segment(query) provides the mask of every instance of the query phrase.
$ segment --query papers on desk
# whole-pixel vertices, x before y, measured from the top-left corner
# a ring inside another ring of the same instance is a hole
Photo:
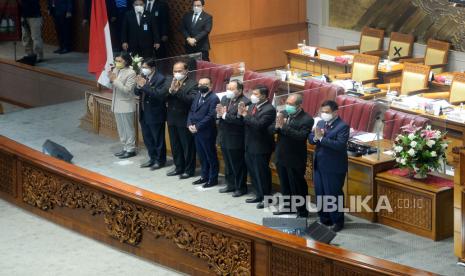
[[[335,60],[335,56],[330,55],[326,54],[320,54],[319,57],[320,59],[334,62]]]
[[[354,84],[352,80],[336,80],[338,81],[333,81],[332,84],[337,85],[343,88],[345,90],[343,91],[347,91],[354,88]]]
[[[371,142],[377,140],[377,134],[375,133],[365,133],[353,137],[353,139],[355,139],[361,142],[366,143]]]
[[[465,110],[454,110],[454,111],[447,113],[446,118],[449,120],[458,122],[463,123],[465,123]]]
[[[420,110],[438,116],[442,108],[443,112],[446,108],[450,108],[451,106],[447,101],[443,100],[430,99],[421,97],[416,95],[413,96],[405,97],[398,98],[400,99],[392,102],[393,106],[405,109],[412,110]]]

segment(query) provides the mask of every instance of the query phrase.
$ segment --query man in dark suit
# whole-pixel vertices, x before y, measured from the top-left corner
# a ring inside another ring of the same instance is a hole
[[[245,127],[245,156],[247,168],[256,192],[256,197],[245,200],[248,203],[258,203],[256,207],[260,209],[264,208],[263,196],[271,196],[271,172],[269,164],[274,144],[273,137],[269,132],[268,128],[274,122],[276,114],[275,109],[268,100],[268,96],[269,92],[268,88],[262,85],[259,85],[253,89],[251,100],[252,104],[247,110],[244,103],[240,103],[238,107],[238,113],[243,119]]]
[[[299,94],[293,94],[288,97],[286,102],[285,109],[277,114],[275,124],[270,127],[273,134],[277,134],[277,143],[275,151],[275,162],[280,182],[281,192],[284,196],[299,197],[303,205],[299,206],[295,206],[289,205],[291,208],[290,212],[285,210],[279,210],[273,214],[277,215],[296,212],[299,217],[307,217],[308,213],[305,200],[308,194],[308,187],[305,179],[305,175],[307,160],[307,139],[312,129],[314,121],[301,107],[303,97]],[[297,200],[291,200],[291,204],[298,201]]]
[[[71,29],[73,6],[72,0],[48,0],[48,12],[53,18],[58,39],[59,43],[59,48],[53,53],[65,54],[71,51],[72,42],[71,37]]]
[[[197,94],[198,90],[197,82],[188,75],[188,68],[186,62],[177,62],[173,67],[173,73],[174,77],[166,82],[165,90],[165,96],[167,104],[167,121],[170,140],[171,150],[174,162],[175,168],[167,173],[167,176],[172,176],[179,175],[181,179],[186,179],[194,176],[196,163],[195,142],[192,134],[187,127],[187,120],[192,103]]]
[[[133,5],[135,10],[128,11],[126,14],[122,24],[122,33],[121,37],[122,43],[122,49],[136,55],[136,54],[144,58],[150,58],[154,56],[154,51],[160,47],[160,41],[156,24],[155,26],[155,21],[151,14],[144,10],[144,0],[136,0]]]
[[[198,85],[199,92],[197,95],[192,104],[187,123],[187,126],[190,132],[194,135],[196,150],[201,162],[201,178],[193,182],[194,185],[203,184],[203,188],[207,188],[215,186],[218,184],[218,177],[219,167],[216,146],[217,129],[216,128],[216,107],[219,102],[219,98],[211,90],[211,80],[208,78],[200,78]]]
[[[165,127],[166,115],[166,103],[164,99],[165,77],[156,70],[156,63],[154,59],[150,59],[143,62],[141,70],[143,75],[138,76],[136,80],[137,84],[135,93],[139,98],[140,121],[144,142],[149,154],[149,161],[141,165],[141,168],[150,167],[152,171],[159,169],[165,165],[166,161]]]
[[[156,51],[156,56],[158,59],[167,57],[166,49],[167,51],[167,46],[169,30],[169,19],[170,21],[169,12],[169,7],[167,3],[163,0],[146,0],[145,10],[152,15],[155,21],[155,25],[157,28],[158,33],[160,37],[160,47]]]
[[[226,95],[221,99],[221,103],[217,107],[217,116],[219,119],[220,143],[224,160],[225,168],[226,188],[220,189],[220,193],[234,192],[232,197],[239,197],[247,193],[247,172],[245,160],[244,123],[242,119],[238,117],[238,105],[243,102],[245,106],[250,106],[250,100],[243,95],[243,84],[238,80],[232,80],[227,87]]]
[[[316,145],[314,160],[314,172],[313,176],[316,196],[318,200],[324,203],[320,205],[324,208],[325,196],[333,197],[333,203],[339,206],[339,200],[344,200],[343,187],[348,167],[347,143],[349,138],[350,130],[349,126],[341,119],[337,115],[338,105],[333,101],[327,101],[322,104],[320,114],[321,118],[314,130],[309,136],[309,143]],[[333,230],[337,232],[343,229],[344,223],[344,213],[339,210],[328,212],[323,209],[318,211],[321,223],[329,226],[333,225]]]
[[[181,32],[183,34],[185,41],[185,49],[188,54],[193,53],[202,52],[202,59],[209,62],[209,52],[210,48],[209,35],[212,29],[213,21],[212,16],[202,10],[205,4],[205,0],[193,0],[193,11],[186,13],[182,19]]]

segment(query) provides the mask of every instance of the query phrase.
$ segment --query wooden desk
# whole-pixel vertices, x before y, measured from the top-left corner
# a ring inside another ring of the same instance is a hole
[[[436,241],[450,237],[453,233],[453,188],[444,186],[436,186],[435,183],[427,184],[422,181],[396,175],[390,172],[383,172],[376,175],[377,195],[378,199],[382,196],[386,196],[389,201],[393,211],[392,213],[382,209],[378,214],[378,222],[401,230],[410,232]]]
[[[385,67],[379,67],[378,72],[378,78],[380,79],[379,83],[390,83],[401,82],[402,74],[402,73],[404,66],[403,64],[397,64],[392,66],[391,70],[387,71]]]
[[[377,154],[374,154],[357,157],[349,156],[349,166],[346,181],[344,186],[345,206],[350,207],[349,196],[373,196],[372,200],[368,201],[368,205],[373,211],[376,206],[376,200],[377,188],[375,184],[375,177],[377,173],[387,170],[392,169],[395,164],[394,157],[381,153],[380,160],[377,160]],[[312,165],[314,150],[314,146],[309,145],[308,152],[308,163],[306,179],[309,186],[309,194],[314,197],[313,169]],[[373,212],[365,212],[353,213],[350,214],[369,220],[373,222],[377,222],[377,214]],[[381,140],[381,152],[391,149],[391,140]]]
[[[446,84],[442,82],[439,82],[435,80],[432,80],[430,83],[431,89],[434,91],[439,91],[437,92],[446,91],[450,91],[451,84]],[[436,77],[441,76],[451,79],[453,78],[453,74],[458,72],[443,72],[436,75],[435,75]]]
[[[465,176],[465,151],[460,151],[460,165],[456,169],[454,177],[454,242],[454,251],[455,255],[463,262],[465,262],[465,188],[464,184]]]

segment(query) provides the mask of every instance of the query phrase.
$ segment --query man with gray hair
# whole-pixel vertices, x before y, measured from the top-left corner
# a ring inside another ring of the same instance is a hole
[[[314,123],[313,118],[306,113],[302,108],[302,94],[293,94],[287,97],[285,109],[277,113],[275,123],[270,126],[270,131],[277,135],[277,141],[275,153],[275,162],[280,182],[281,192],[284,196],[291,197],[300,196],[300,201],[296,199],[291,201],[290,210],[279,210],[273,213],[278,215],[297,212],[297,217],[307,217],[308,213],[305,200],[308,193],[307,183],[305,179],[305,175],[307,160],[307,138],[311,131]],[[292,206],[293,202],[300,202],[299,206]]]

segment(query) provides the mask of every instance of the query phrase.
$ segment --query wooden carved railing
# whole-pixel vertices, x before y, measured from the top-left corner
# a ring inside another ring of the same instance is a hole
[[[286,234],[258,225],[207,210],[152,193],[44,155],[0,135],[0,197],[36,214],[86,235],[121,249],[184,272],[196,275],[212,274],[223,275],[419,275],[431,275],[430,273],[355,253],[329,245],[313,242],[309,244],[302,238]]]

